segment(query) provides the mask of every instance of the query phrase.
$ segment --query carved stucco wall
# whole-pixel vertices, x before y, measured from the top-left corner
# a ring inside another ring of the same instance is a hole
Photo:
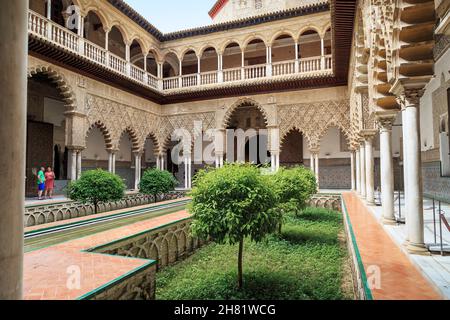
[[[278,107],[278,112],[280,132],[280,137],[282,141],[289,131],[296,129],[303,133],[308,140],[310,148],[316,148],[320,147],[320,141],[330,127],[335,126],[339,128],[349,141],[351,134],[349,100],[344,99],[342,100],[336,100],[308,103],[301,103],[289,105],[282,105]]]

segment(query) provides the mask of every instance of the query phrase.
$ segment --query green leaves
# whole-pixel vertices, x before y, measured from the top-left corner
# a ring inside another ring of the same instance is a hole
[[[139,186],[140,192],[147,195],[154,195],[156,196],[173,191],[178,183],[177,181],[170,172],[157,169],[150,169],[145,171],[141,179]]]
[[[84,172],[79,180],[70,183],[68,187],[68,196],[73,200],[85,203],[89,203],[94,204],[96,208],[99,202],[117,201],[123,198],[125,189],[125,185],[119,176],[100,169]]]
[[[259,169],[254,166],[243,164],[227,164],[222,168],[207,172],[203,172],[195,178],[196,184],[190,195],[193,199],[188,209],[193,216],[192,232],[198,237],[205,238],[210,235],[216,242],[234,244],[239,242],[242,238],[249,237],[254,241],[260,241],[266,234],[274,231],[280,218],[279,214],[271,210],[277,198],[271,187],[260,173]]]

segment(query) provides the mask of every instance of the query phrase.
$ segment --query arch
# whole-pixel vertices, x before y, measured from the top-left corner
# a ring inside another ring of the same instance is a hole
[[[293,42],[295,42],[297,38],[295,34],[292,32],[288,30],[283,30],[276,32],[272,37],[269,43],[271,47],[272,46],[273,46],[275,41],[280,37],[284,35],[289,36],[295,41]]]
[[[114,54],[124,59],[126,58],[126,45],[127,41],[126,34],[123,30],[123,27],[119,25],[113,25],[110,30],[109,33],[108,50]]]
[[[198,71],[198,58],[197,53],[192,49],[187,50],[189,51],[184,51],[181,61],[181,67],[182,73],[183,75],[196,74]],[[185,61],[192,57],[191,56],[195,57],[193,61]]]
[[[265,46],[267,46],[267,42],[263,36],[258,34],[254,35],[252,35],[246,38],[243,43],[242,48],[242,50],[246,50],[248,45],[252,42],[256,40],[259,40],[263,42]]]
[[[180,61],[179,57],[175,51],[169,50],[164,54],[163,59],[163,77],[165,78],[169,77],[178,76],[180,73]],[[170,69],[172,69],[172,73],[171,71]]]
[[[122,22],[117,20],[115,20],[110,23],[109,31],[110,29],[110,32],[113,28],[117,28],[117,29],[121,34],[122,37],[125,44],[131,42],[129,41],[130,37],[130,36],[128,32],[124,27]]]
[[[323,39],[325,35],[328,31],[331,31],[332,25],[331,27],[331,23],[327,23],[322,29],[322,30],[319,34]]]
[[[200,57],[203,56],[203,55],[206,50],[211,48],[215,50],[216,54],[217,53],[219,52],[218,48],[214,45],[210,43],[204,45],[198,50],[198,54]]]
[[[47,75],[50,80],[55,84],[60,93],[65,104],[65,107],[69,110],[73,110],[77,109],[77,103],[76,96],[72,88],[69,84],[64,75],[57,70],[50,66],[36,66],[34,67],[30,67],[27,72],[28,78],[32,78],[34,75],[41,74]]]
[[[295,125],[293,125],[289,127],[280,135],[280,148],[282,148],[283,144],[284,143],[286,138],[291,132],[296,131],[300,132],[308,141],[309,144],[311,140],[308,133],[307,134],[306,130],[302,130],[302,129]]]
[[[308,31],[312,31],[316,32],[320,37],[322,33],[322,30],[318,27],[313,25],[310,25],[303,27],[298,33],[296,38],[299,42],[300,37],[306,32]]]
[[[234,39],[230,39],[226,41],[220,48],[220,52],[224,53],[224,52],[229,45],[233,44],[237,44],[237,45],[240,49],[242,52],[242,45],[238,40]]]
[[[83,37],[88,40],[103,48],[105,47],[106,32],[105,31],[105,18],[100,16],[99,11],[91,9],[86,14],[84,21],[84,26],[83,28],[84,32]],[[99,27],[95,25],[96,21],[100,22],[101,26]]]
[[[134,152],[138,152],[140,149],[140,145],[138,136],[133,128],[129,127],[128,127],[124,130],[123,130],[121,134],[119,140],[119,144],[120,142],[120,141],[125,134],[128,134],[130,137],[132,144],[132,151]]]
[[[348,145],[351,146],[352,140],[351,134],[344,125],[335,120],[331,120],[324,126],[318,131],[316,136],[318,141],[320,142],[320,141],[326,134],[331,127],[337,127],[344,135],[346,139]]]
[[[93,123],[86,132],[86,137],[85,139],[87,140],[89,135],[92,129],[93,130],[95,128],[99,129],[102,134],[103,135],[106,147],[106,149],[112,149],[113,147],[113,145],[110,132],[109,131],[106,126],[100,121],[96,121],[98,122]]]
[[[257,108],[260,111],[264,118],[265,124],[268,125],[268,116],[266,111],[259,103],[252,99],[248,98],[242,98],[237,101],[232,105],[229,107],[222,121],[222,129],[226,129],[236,109],[242,106],[253,106]]]
[[[83,10],[85,12],[84,16],[87,17],[90,12],[94,13],[99,19],[103,26],[104,30],[110,29],[108,26],[108,20],[104,14],[95,6],[92,6],[92,5]]]
[[[218,69],[218,54],[217,49],[213,46],[207,46],[202,49],[202,50],[200,54],[200,72],[208,72],[217,71]]]
[[[241,57],[243,53],[243,50],[241,45],[237,41],[229,40],[223,48],[222,51],[223,70],[241,67]],[[234,48],[237,48],[237,53],[233,52]]]
[[[188,48],[184,48],[178,56],[179,57],[181,61],[183,61],[185,57],[185,55],[191,52],[193,52],[198,58],[197,50],[196,52],[195,48],[191,47],[186,47]]]

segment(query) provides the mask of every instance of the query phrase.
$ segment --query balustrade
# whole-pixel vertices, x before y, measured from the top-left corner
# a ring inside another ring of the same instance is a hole
[[[176,89],[182,87],[189,87],[214,84],[221,82],[227,82],[240,81],[244,79],[255,79],[269,77],[274,77],[292,74],[331,71],[333,62],[332,55],[320,56],[308,58],[304,58],[297,61],[293,60],[273,63],[268,66],[264,64],[226,69],[219,71],[212,71],[178,77],[173,77],[161,79],[136,66],[130,64],[124,59],[117,56],[105,49],[81,37],[75,33],[32,11],[28,12],[28,27],[29,33],[35,36],[43,38],[50,42],[61,46],[94,62],[141,83],[146,86],[159,90],[167,90]],[[272,72],[268,72],[271,68]]]

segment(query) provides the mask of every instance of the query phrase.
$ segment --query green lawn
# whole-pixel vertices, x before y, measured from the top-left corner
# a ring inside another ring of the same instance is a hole
[[[278,300],[285,299],[291,300],[300,299],[352,299],[351,280],[348,275],[349,271],[346,248],[342,241],[343,227],[342,214],[333,211],[308,208],[298,218],[291,214],[286,218],[281,235],[272,235],[264,242],[257,244],[246,241],[244,251],[244,288],[240,291],[236,289],[237,275],[237,246],[211,244],[203,248],[186,260],[176,265],[166,268],[157,274],[157,299],[171,299],[175,300],[194,299],[200,300],[233,299],[274,299]]]

